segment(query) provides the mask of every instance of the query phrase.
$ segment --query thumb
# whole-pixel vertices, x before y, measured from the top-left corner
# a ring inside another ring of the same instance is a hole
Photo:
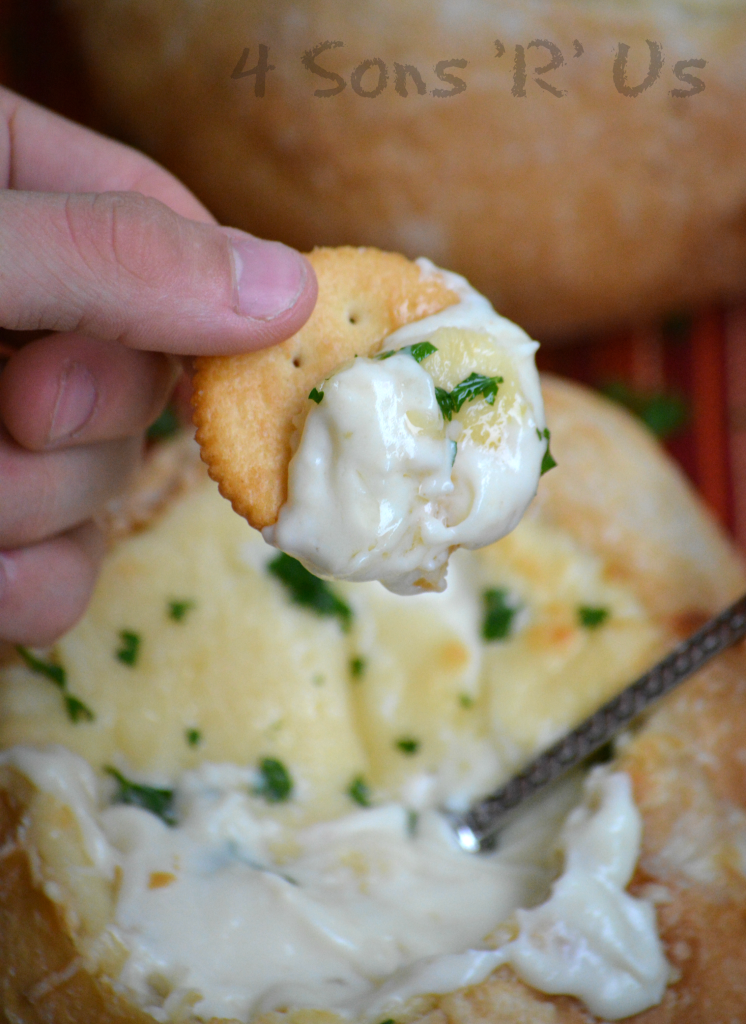
[[[136,193],[52,194],[6,190],[0,193],[0,327],[76,331],[101,340],[119,342],[130,347],[186,355],[224,355],[272,345],[296,332],[309,317],[316,299],[316,280],[311,266],[299,253],[277,242],[263,241],[243,232],[183,218],[158,201]]]

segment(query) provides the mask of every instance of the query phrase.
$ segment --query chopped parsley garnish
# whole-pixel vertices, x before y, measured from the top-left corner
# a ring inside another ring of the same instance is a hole
[[[81,720],[92,721],[95,717],[92,711],[83,701],[67,692],[67,675],[64,667],[55,662],[42,660],[33,655],[25,646],[17,645],[16,649],[30,670],[48,679],[62,691],[65,708],[70,719],[76,723]]]
[[[498,385],[504,381],[501,376],[489,377],[473,372],[450,392],[454,411],[458,412],[466,401],[471,402],[481,395],[490,406],[494,404],[498,389]]]
[[[320,404],[324,397],[324,391],[314,388],[309,392],[308,398],[313,401],[317,404]]]
[[[514,617],[518,610],[517,606],[508,603],[508,592],[504,589],[493,588],[486,590],[483,594],[484,616],[482,627],[482,638],[488,641],[503,640],[510,636]]]
[[[152,787],[132,782],[124,777],[118,770],[111,766],[106,766],[104,770],[116,780],[118,787],[114,802],[137,806],[158,816],[169,826],[174,826],[177,822],[174,806],[174,791],[170,789]]]
[[[542,431],[537,428],[537,434],[540,440],[545,439],[548,443],[542,459],[540,474],[542,476],[547,472],[558,465],[550,452],[550,444],[551,434],[547,427]]]
[[[172,600],[168,602],[168,614],[169,618],[176,622],[180,622],[184,620],[187,614],[196,607],[196,602],[188,598],[183,600]]]
[[[689,411],[686,401],[676,393],[655,392],[649,393],[634,391],[621,382],[612,382],[602,388],[602,392],[608,397],[624,406],[641,419],[660,440],[665,440],[676,434],[689,420]]]
[[[167,439],[177,433],[180,427],[180,422],[174,410],[171,406],[167,406],[155,421],[151,425],[147,430],[146,435],[148,440],[154,441]]]
[[[413,755],[417,753],[420,747],[420,741],[411,737],[402,737],[395,742],[396,748],[406,755]]]
[[[54,662],[48,662],[38,658],[34,655],[24,646],[17,645],[16,650],[25,662],[29,669],[38,674],[46,677],[62,690],[66,689],[66,671],[62,666]]]
[[[65,705],[68,715],[72,721],[76,723],[81,720],[88,721],[93,721],[95,716],[90,708],[81,700],[69,694],[65,694],[64,699]]]
[[[392,1019],[388,1019],[386,1020],[379,1023],[381,1024],[396,1024],[396,1022]]]
[[[414,838],[416,836],[419,820],[419,813],[411,809],[407,811],[407,833],[410,838]]]
[[[588,629],[595,629],[601,626],[610,616],[610,610],[604,607],[579,606],[577,610],[578,618],[580,625]]]
[[[473,372],[468,377],[449,392],[442,388],[435,386],[436,398],[445,420],[451,421],[453,413],[457,413],[466,402],[470,402],[481,396],[490,405],[494,404],[498,390],[498,385],[504,381],[501,376],[489,377]]]
[[[293,789],[293,781],[287,769],[282,762],[273,758],[263,758],[258,764],[259,780],[253,791],[255,795],[263,797],[269,803],[277,803],[287,801],[291,797]]]
[[[474,698],[470,695],[466,693],[461,693],[458,698],[460,706],[465,709],[469,709],[473,708],[475,702]]]
[[[396,354],[406,354],[414,358],[416,362],[421,363],[425,358],[439,350],[429,341],[424,341],[395,350],[388,350],[377,355],[373,358],[380,361],[387,359]]]
[[[442,414],[444,418],[449,421],[452,419],[453,409],[451,402],[451,394],[447,391],[439,386],[435,386],[435,395]]]
[[[457,442],[452,440],[450,441],[451,449],[451,468],[454,465],[457,453]]]
[[[354,679],[358,679],[362,677],[366,669],[367,662],[363,657],[357,656],[350,659],[349,668],[350,674]]]
[[[348,789],[348,794],[352,800],[359,804],[360,806],[367,807],[371,806],[371,789],[360,774],[353,780]]]
[[[605,764],[613,760],[615,755],[615,741],[612,739],[586,758],[583,763],[584,767],[589,768],[594,765]]]
[[[298,561],[285,553],[281,553],[267,565],[267,570],[284,584],[292,602],[307,608],[322,616],[333,616],[337,617],[344,632],[348,632],[351,626],[353,613],[349,605],[336,594],[327,583],[310,572]]]
[[[202,741],[202,734],[200,730],[196,728],[188,728],[185,732],[186,741],[190,747],[197,747]]]
[[[133,667],[138,660],[141,642],[141,637],[137,634],[128,630],[123,630],[118,634],[121,642],[121,647],[116,650],[115,655],[118,660],[124,664]]]

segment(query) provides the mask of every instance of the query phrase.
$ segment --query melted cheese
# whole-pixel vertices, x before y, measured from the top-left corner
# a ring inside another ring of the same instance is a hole
[[[514,529],[535,493],[546,446],[544,414],[534,356],[537,346],[515,325],[496,314],[489,302],[457,275],[442,272],[449,287],[460,295],[460,301],[439,313],[399,329],[385,340],[382,357],[356,359],[319,385],[320,401],[309,408],[297,451],[289,464],[288,497],[276,524],[263,530],[266,541],[293,555],[321,576],[354,581],[378,580],[399,595],[444,589],[449,555],[457,547],[478,548],[492,543]],[[444,418],[436,392],[450,392],[474,373],[497,380],[497,394],[478,395]],[[436,350],[420,359],[399,350],[427,341]],[[421,260],[422,270],[433,273],[433,265]]]
[[[483,979],[498,962],[510,962],[538,987],[559,984],[591,1001],[602,963],[621,987],[653,992],[652,982],[632,980],[646,912],[621,898],[621,873],[609,894],[590,871],[582,870],[585,905],[568,881],[539,909],[557,872],[557,838],[566,803],[526,822],[493,860],[459,854],[429,809],[446,804],[457,808],[494,787],[546,738],[567,727],[636,674],[658,652],[662,637],[628,589],[605,576],[604,566],[563,532],[530,514],[509,537],[482,551],[454,553],[446,592],[400,598],[376,583],[332,585],[352,609],[351,629],[296,603],[267,565],[276,556],[206,481],[146,531],[127,538],[108,554],[92,604],[79,624],[50,652],[66,670],[68,690],[91,706],[95,720],[71,722],[57,687],[21,663],[0,668],[0,744],[41,789],[29,812],[28,836],[48,894],[60,904],[78,947],[164,1020],[197,1000],[214,1009],[324,1002],[377,1023],[417,992],[446,991]],[[274,936],[299,935],[298,973],[263,988],[242,990],[220,966],[238,963],[189,914],[211,915],[250,931],[243,917],[228,915],[229,891],[252,905],[281,907],[282,927],[266,926]],[[112,782],[99,771],[109,763],[145,784],[176,786],[182,825],[172,830],[136,807],[99,809],[98,798]],[[596,949],[600,959],[573,976],[567,963],[553,975],[536,946],[537,936],[558,934],[551,921],[572,927],[570,947]],[[296,783],[291,801],[269,806],[249,793],[261,757],[280,758]],[[483,641],[484,590],[498,588],[517,609],[512,626],[500,641]],[[350,782],[360,775],[370,784],[376,809],[362,812],[349,796]],[[603,606],[610,615],[601,628],[587,630],[577,622],[580,605]],[[124,628],[140,635],[139,655],[132,666],[116,657]],[[593,906],[618,938],[615,953],[592,928]],[[354,931],[362,909],[381,926],[373,936]],[[40,746],[58,742],[87,760],[58,752],[41,761]],[[512,933],[497,957],[495,926],[505,918]],[[407,835],[405,809],[422,813],[416,840]],[[471,870],[494,901],[487,907],[475,900]],[[173,600],[192,602],[182,619],[168,615]],[[408,889],[419,894],[409,916],[400,916]],[[348,980],[321,989],[313,987],[326,976]],[[314,936],[308,968],[301,966],[309,934]],[[381,968],[375,977],[359,965],[369,958]],[[628,851],[636,849],[634,828],[622,839]],[[315,971],[324,949],[331,974]],[[301,888],[286,881],[296,871],[304,876]],[[201,735],[196,747],[186,741],[192,727]],[[205,946],[186,948],[208,934]]]
[[[641,829],[627,776],[596,770],[587,782],[585,802],[570,815],[560,837],[566,866],[544,902],[551,878],[553,837],[573,792],[571,783],[507,830],[498,853],[478,857],[461,852],[447,824],[434,811],[421,814],[413,831],[405,807],[391,804],[296,829],[280,822],[251,797],[252,772],[231,765],[205,765],[181,778],[178,791],[180,825],[171,828],[149,812],[130,806],[97,807],[95,777],[86,762],[57,747],[44,751],[15,748],[0,757],[73,810],[90,862],[80,870],[118,878],[116,904],[108,938],[126,951],[115,977],[117,987],[159,1019],[170,1019],[186,1004],[198,1018],[229,1017],[244,1021],[265,1010],[306,1007],[336,1010],[344,1016],[370,1022],[401,1009],[415,995],[448,991],[483,980],[496,966],[509,962],[520,976],[540,990],[580,995],[592,1011],[613,1020],[642,1010],[660,1000],[669,972],[656,932],[653,907],[624,893],[638,855]],[[495,948],[488,935],[513,914],[516,938]]]
[[[20,663],[0,668],[0,745],[61,743],[99,768],[111,763],[154,784],[173,784],[183,772],[207,760],[254,766],[262,756],[282,759],[296,782],[295,799],[277,810],[294,821],[326,819],[350,810],[349,783],[362,774],[379,800],[401,800],[419,808],[447,802],[458,807],[495,786],[542,743],[571,726],[655,659],[665,639],[627,588],[606,578],[603,565],[565,534],[529,515],[509,537],[480,552],[459,551],[453,556],[448,590],[411,599],[392,594],[376,583],[333,585],[354,611],[351,630],[345,634],[338,621],[292,603],[283,585],[266,570],[275,554],[221,498],[209,480],[145,531],[127,538],[109,553],[89,608],[79,624],[43,657],[56,657],[66,670],[69,690],[93,709],[94,722],[69,720],[58,688]],[[519,608],[508,637],[489,643],[481,638],[484,590],[501,588]],[[577,624],[578,605],[604,606],[610,613],[604,626],[590,631]],[[137,663],[128,666],[116,658],[123,628],[141,637]],[[168,616],[169,600],[190,600],[194,604],[180,622]],[[418,740],[417,751],[407,755],[397,744],[403,737]],[[200,744],[190,747],[186,733],[199,729]]]

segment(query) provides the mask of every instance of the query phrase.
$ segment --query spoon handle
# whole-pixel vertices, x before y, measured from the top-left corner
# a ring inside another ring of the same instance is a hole
[[[712,619],[648,671],[539,756],[498,790],[475,804],[463,815],[449,814],[460,844],[465,850],[477,852],[492,838],[501,826],[503,816],[599,750],[653,703],[672,690],[712,659],[746,636],[746,594],[727,609]]]

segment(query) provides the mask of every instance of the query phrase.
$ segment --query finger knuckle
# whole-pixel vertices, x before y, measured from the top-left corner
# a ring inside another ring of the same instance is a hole
[[[114,282],[120,285],[156,288],[179,266],[178,217],[159,201],[136,193],[102,193],[85,198],[69,196],[66,203],[66,215],[69,237],[82,261],[93,273],[100,273],[102,263],[106,266]]]

